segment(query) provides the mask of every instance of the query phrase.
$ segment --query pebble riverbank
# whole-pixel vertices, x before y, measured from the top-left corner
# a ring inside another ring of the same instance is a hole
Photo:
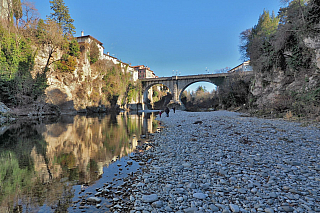
[[[309,126],[305,127],[298,123],[276,120],[269,120],[252,117],[245,117],[238,113],[224,111],[206,112],[192,112],[178,111],[174,114],[171,110],[170,117],[157,117],[165,127],[160,133],[156,133],[148,145],[148,149],[141,154],[140,159],[147,159],[139,172],[125,181],[127,195],[127,199],[114,199],[114,203],[110,208],[112,212],[128,212],[132,213],[181,212],[185,213],[202,212],[320,212],[320,132],[319,128]]]

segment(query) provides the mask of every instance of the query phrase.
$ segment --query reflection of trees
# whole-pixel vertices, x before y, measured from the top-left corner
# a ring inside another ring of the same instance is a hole
[[[19,166],[22,168],[28,167],[29,170],[33,168],[33,161],[31,158],[30,154],[33,148],[36,148],[37,152],[45,156],[46,152],[46,143],[43,138],[38,132],[35,125],[29,125],[21,124],[7,130],[3,135],[0,136],[0,150],[4,150],[11,151],[16,155],[19,162]]]
[[[66,212],[74,195],[72,184],[91,183],[101,177],[104,165],[108,164],[117,156],[121,157],[132,152],[137,142],[136,136],[140,135],[143,131],[142,127],[144,120],[144,116],[122,114],[120,115],[107,115],[103,117],[91,117],[77,116],[70,118],[65,117],[61,123],[50,124],[46,125],[29,124],[17,125],[8,129],[0,138],[0,213],[4,207],[6,211],[12,212],[14,205],[17,211],[21,209],[31,212],[36,212],[41,208],[47,208],[54,209],[58,212]]]
[[[44,185],[38,166],[40,160],[41,161],[47,177],[51,173],[48,169],[48,161],[46,155],[46,150],[47,144],[41,135],[37,130],[40,126],[25,124],[18,124],[8,129],[4,134],[0,136],[0,203],[1,205],[0,210],[4,209],[9,212],[21,210],[24,207],[16,204],[19,199],[26,204],[25,208],[30,209],[38,209],[34,206],[41,206],[46,202],[48,202],[48,191],[53,191],[48,189],[48,185]],[[59,193],[55,192],[55,194],[52,205],[56,205],[57,199]],[[55,189],[59,189],[63,192],[59,187],[55,187]],[[59,185],[63,185],[60,182]],[[30,210],[31,213],[34,210]]]
[[[0,202],[2,207],[4,203],[10,204],[7,206],[12,206],[12,202],[16,195],[16,193],[24,188],[28,188],[32,185],[32,181],[33,173],[27,167],[23,168],[19,167],[19,162],[15,154],[10,151],[2,152],[0,155]]]
[[[0,202],[2,203],[6,200],[18,195],[16,192],[24,192],[24,189],[30,187],[33,181],[32,179],[34,175],[34,163],[32,158],[31,153],[34,148],[40,153],[45,153],[46,144],[42,137],[38,134],[36,129],[30,125],[18,125],[14,128],[11,128],[4,133],[4,134],[0,136],[0,160],[1,164],[0,171]],[[28,136],[28,140],[23,140],[24,136]]]
[[[113,114],[104,116],[92,117],[76,116],[71,119],[64,118],[63,124],[58,123],[45,126],[47,130],[43,134],[48,143],[47,154],[51,171],[56,171],[52,177],[58,177],[61,173],[70,180],[76,180],[80,183],[90,183],[100,178],[103,171],[103,165],[109,164],[117,155],[121,157],[133,151],[134,146],[130,143],[135,135],[141,134],[142,130],[142,116],[128,116],[125,114],[118,115]],[[71,173],[73,177],[70,177]]]

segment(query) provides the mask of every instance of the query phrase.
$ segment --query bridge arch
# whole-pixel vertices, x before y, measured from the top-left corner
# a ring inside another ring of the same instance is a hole
[[[167,84],[167,82],[160,83],[158,82],[152,82],[154,83],[150,83],[146,85],[143,89],[143,102],[145,105],[145,107],[148,103],[149,96],[148,98],[150,88],[153,86],[161,84],[162,85],[166,86],[172,94],[172,88],[171,90],[170,85]]]
[[[196,80],[192,82],[187,83],[187,84],[182,87],[181,88],[179,92],[178,90],[178,97],[181,102],[181,97],[184,91],[190,86],[196,83],[202,82],[206,82],[214,85],[217,86],[216,84],[211,81],[207,79],[203,80]]]
[[[180,109],[184,109],[183,103],[181,101],[181,96],[183,91],[189,86],[194,83],[201,82],[208,82],[213,84],[217,86],[220,86],[224,81],[228,77],[233,75],[233,73],[220,73],[216,74],[206,74],[200,75],[178,76],[166,77],[156,78],[152,78],[140,79],[142,83],[143,89],[143,103],[145,107],[147,103],[148,91],[151,86],[158,84],[162,84],[168,87],[173,97],[173,103],[174,103],[180,106]],[[247,75],[253,75],[253,71],[244,71],[246,72],[241,72],[242,74]]]

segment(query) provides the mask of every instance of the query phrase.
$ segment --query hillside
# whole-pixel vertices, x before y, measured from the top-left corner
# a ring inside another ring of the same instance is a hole
[[[134,69],[121,61],[104,53],[102,43],[90,36],[73,37],[75,29],[67,7],[55,1],[51,1],[51,8],[55,11],[45,21],[36,16],[36,8],[29,2],[22,2],[14,0],[15,4],[3,2],[0,21],[0,101],[10,107],[14,113],[19,115],[72,113],[78,111],[89,111],[105,112],[109,110],[116,110],[120,107],[125,107],[129,103],[136,103],[140,96],[141,86],[133,76]]]
[[[249,59],[255,73],[255,77],[250,86],[250,96],[247,104],[254,109],[258,109],[265,114],[273,115],[283,117],[312,117],[320,120],[320,44],[319,40],[320,32],[320,5],[319,1],[311,0],[307,2],[295,0],[289,2],[287,7],[281,8],[277,16],[266,11],[259,17],[258,24],[253,27],[242,32],[240,49],[244,58]]]

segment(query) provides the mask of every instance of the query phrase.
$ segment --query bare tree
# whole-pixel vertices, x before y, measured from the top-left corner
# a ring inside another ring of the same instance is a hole
[[[250,60],[249,49],[248,50],[249,46],[247,45],[249,45],[252,35],[252,29],[246,29],[246,30],[240,33],[240,41],[239,50],[241,55],[241,59],[244,61]]]
[[[38,11],[35,6],[34,3],[26,0],[23,0],[22,5],[23,16],[21,20],[21,24],[22,28],[28,29],[30,28],[34,28],[36,23],[37,23],[39,19],[39,15]]]
[[[45,68],[46,72],[49,66],[53,61],[51,59],[53,58],[53,54],[60,48],[61,48],[66,41],[64,38],[61,26],[53,20],[48,19],[45,23],[42,19],[40,19],[38,25],[37,32],[37,36],[39,40],[40,44],[48,48],[48,55],[47,62]]]

